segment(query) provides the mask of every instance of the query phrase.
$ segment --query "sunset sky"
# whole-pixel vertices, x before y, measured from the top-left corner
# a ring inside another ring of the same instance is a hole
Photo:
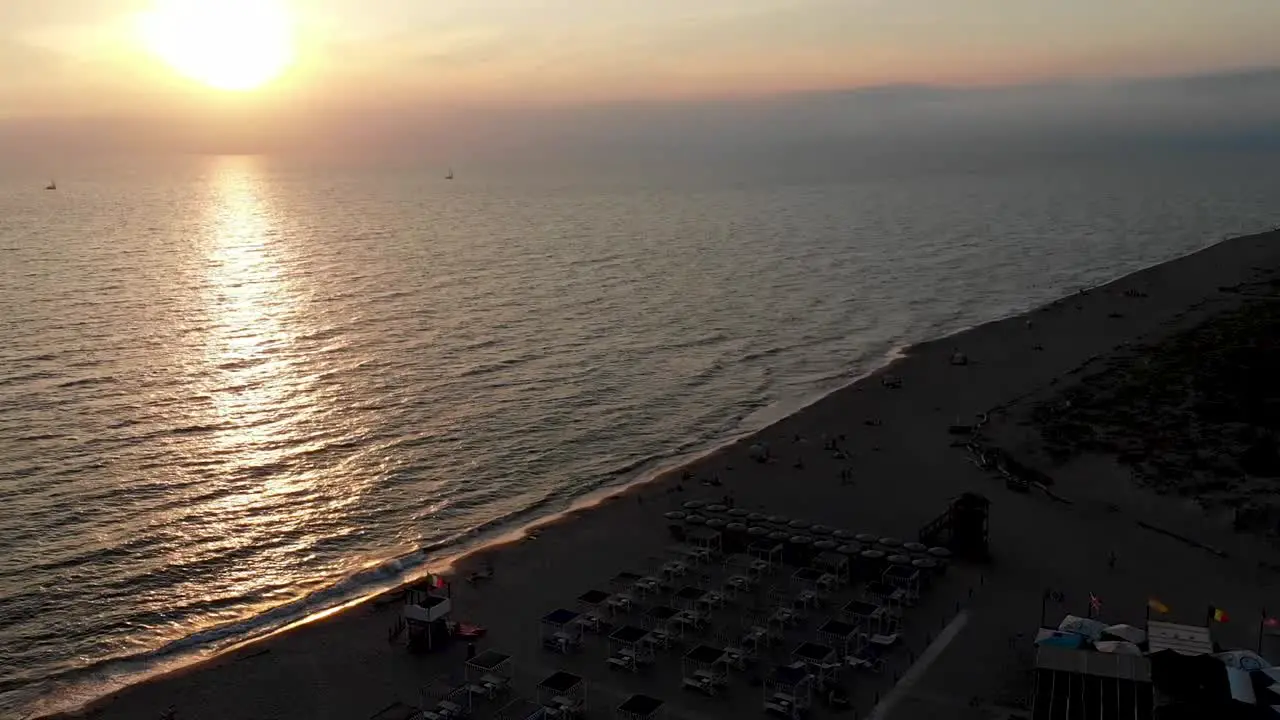
[[[153,0],[42,0],[0,3],[0,120],[126,118],[136,121],[205,118],[286,118],[319,112],[449,114],[462,108],[571,106],[636,100],[664,102],[746,97],[900,84],[964,86],[1013,85],[1063,80],[1190,75],[1236,69],[1280,67],[1280,45],[1273,36],[1280,23],[1280,4],[1274,0],[1037,0],[645,0],[288,0],[294,60],[282,76],[250,92],[225,92],[188,79],[157,57],[139,32],[139,18]],[[228,31],[225,38],[206,43],[234,57],[240,38]]]

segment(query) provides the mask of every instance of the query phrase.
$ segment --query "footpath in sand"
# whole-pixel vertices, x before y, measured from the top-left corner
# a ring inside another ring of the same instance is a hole
[[[670,540],[664,514],[695,498],[715,502],[730,494],[737,508],[909,541],[960,492],[979,491],[991,499],[991,559],[983,565],[956,563],[903,616],[903,632],[880,674],[842,671],[854,707],[842,716],[889,718],[1006,718],[1017,714],[1029,691],[1030,640],[1040,620],[1042,592],[1052,588],[1065,598],[1047,608],[1051,617],[1085,613],[1090,592],[1101,600],[1103,620],[1141,623],[1148,596],[1164,601],[1173,620],[1200,622],[1209,603],[1229,609],[1238,621],[1214,628],[1223,646],[1253,647],[1260,608],[1278,606],[1275,551],[1257,536],[1233,533],[1229,523],[1207,521],[1202,507],[1137,489],[1112,461],[1085,455],[1064,464],[1037,461],[1038,436],[1025,422],[1033,408],[1057,396],[1117,353],[1154,342],[1247,301],[1240,285],[1267,281],[1280,266],[1280,233],[1234,239],[1019,316],[916,347],[894,365],[686,468],[695,479],[680,481],[680,471],[537,529],[533,536],[465,559],[457,575],[492,563],[493,580],[452,583],[456,617],[489,629],[479,646],[513,655],[515,694],[533,698],[535,684],[555,668],[586,677],[588,717],[614,717],[614,708],[632,692],[665,699],[668,718],[761,717],[763,692],[749,672],[731,672],[727,690],[714,698],[681,689],[681,653],[660,651],[654,669],[644,673],[607,670],[608,640],[588,634],[583,650],[568,656],[545,651],[540,641],[539,618],[593,589],[610,590],[609,580],[624,570],[644,574],[662,563]],[[170,710],[176,720],[371,718],[390,705],[435,705],[431,694],[463,669],[465,645],[434,654],[411,654],[402,640],[387,641],[402,606],[391,599],[365,603],[186,670],[120,691],[83,711],[92,718],[158,718]],[[1024,454],[1053,477],[1052,493],[1009,491],[1002,480],[976,466],[950,426],[979,423],[984,441]],[[808,624],[788,630],[773,659],[782,660],[834,610],[811,610]],[[744,612],[731,607],[714,613],[716,627],[694,641],[711,641]],[[775,461],[763,465],[750,459],[750,447],[766,443]],[[501,701],[477,704],[474,717],[496,717]],[[812,717],[838,716],[816,698]],[[694,569],[692,577],[720,579],[716,569]],[[696,481],[714,476],[724,485],[710,488]],[[968,365],[951,364],[955,351],[966,354]],[[902,380],[896,389],[882,383],[888,374]],[[844,458],[823,446],[834,439]],[[640,622],[622,614],[613,623]],[[781,575],[765,584],[788,585]]]

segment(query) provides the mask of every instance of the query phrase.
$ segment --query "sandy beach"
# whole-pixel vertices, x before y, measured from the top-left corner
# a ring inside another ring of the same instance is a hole
[[[610,672],[606,639],[589,635],[583,651],[567,656],[544,651],[539,640],[539,618],[591,589],[610,590],[609,580],[620,572],[647,573],[663,562],[670,539],[664,514],[693,499],[716,502],[729,496],[738,508],[910,541],[962,491],[983,492],[991,501],[991,557],[987,563],[957,563],[904,612],[902,634],[880,674],[844,673],[857,718],[1004,718],[1021,711],[1028,691],[1027,664],[1046,588],[1063,593],[1048,613],[1085,612],[1089,593],[1101,599],[1103,619],[1140,623],[1149,596],[1168,604],[1173,619],[1197,623],[1209,603],[1229,609],[1235,620],[1214,629],[1224,646],[1253,647],[1259,614],[1277,585],[1278,554],[1261,533],[1240,533],[1233,509],[1243,498],[1211,483],[1184,493],[1158,494],[1111,451],[1094,447],[1050,453],[1035,412],[1122,358],[1150,357],[1163,341],[1252,302],[1266,302],[1280,267],[1280,232],[1234,239],[1016,316],[911,348],[904,358],[751,436],[658,479],[536,528],[529,536],[468,556],[452,570],[455,618],[488,628],[478,647],[511,654],[516,671],[513,694],[533,697],[535,684],[557,668],[586,677],[589,717],[607,717],[628,694],[641,692],[666,700],[671,718],[760,716],[761,692],[746,672],[734,675],[725,693],[715,699],[680,690],[680,653],[668,651],[647,673]],[[115,720],[169,716],[177,720],[371,718],[395,703],[417,707],[461,672],[466,648],[460,642],[444,652],[417,655],[387,633],[401,613],[401,603],[390,597],[360,604],[189,668],[123,690],[80,711],[77,716]],[[1000,477],[973,464],[955,425],[979,425],[982,442],[1006,450],[1052,479],[1047,491],[1014,492]],[[777,652],[782,659],[830,612],[817,610],[807,625],[788,631]],[[464,576],[491,563],[495,577],[471,585]],[[773,462],[754,462],[749,448],[766,443]],[[475,717],[496,717],[501,701],[477,705]],[[715,616],[721,628],[742,613],[730,607]],[[835,716],[833,711],[816,702],[813,717]],[[1106,401],[1098,400],[1091,411],[1107,417]],[[900,388],[884,384],[888,375],[901,380]],[[1160,411],[1154,405],[1129,420]],[[969,362],[951,362],[959,351]]]

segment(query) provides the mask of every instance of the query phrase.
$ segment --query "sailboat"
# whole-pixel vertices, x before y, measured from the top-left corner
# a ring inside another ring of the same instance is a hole
[[[57,189],[56,181],[51,180],[49,184],[44,189],[52,191]]]
[[[451,167],[450,167],[445,177],[446,180],[453,180],[454,178],[454,173]]]

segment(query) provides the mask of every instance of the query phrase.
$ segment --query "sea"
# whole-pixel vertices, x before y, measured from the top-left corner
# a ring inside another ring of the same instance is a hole
[[[610,488],[633,482],[750,432],[886,363],[910,345],[1018,312],[1221,240],[1280,225],[1280,156],[1201,149],[1187,152],[917,163],[870,160],[813,174],[771,165],[758,172],[564,174],[515,175],[457,167],[451,182],[440,167],[314,165],[270,158],[205,156],[108,162],[68,171],[53,192],[44,178],[0,168],[0,717],[74,706],[118,687],[396,584],[455,553]]]

